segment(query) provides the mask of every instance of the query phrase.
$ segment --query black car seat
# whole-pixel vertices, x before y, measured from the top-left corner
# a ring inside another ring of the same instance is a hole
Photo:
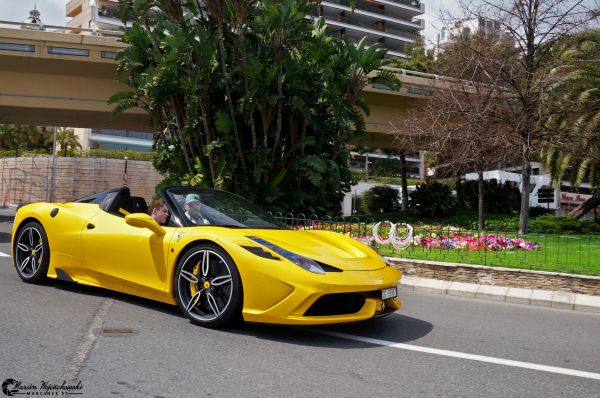
[[[127,212],[132,213],[148,213],[148,207],[146,201],[141,197],[130,196],[124,208]]]

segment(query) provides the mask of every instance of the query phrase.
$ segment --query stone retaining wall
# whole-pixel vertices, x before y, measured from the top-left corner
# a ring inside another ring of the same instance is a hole
[[[556,290],[591,295],[600,295],[600,277],[587,276],[548,272],[484,266],[435,262],[420,260],[411,260],[399,258],[390,258],[391,262],[406,275],[427,278],[479,284],[546,290]]]
[[[57,157],[54,170],[54,189],[52,193],[52,201],[63,202],[71,200],[97,192],[126,185],[131,189],[132,195],[144,197],[149,202],[155,195],[155,187],[164,177],[155,169],[150,161],[128,160],[126,175],[125,170],[126,161],[122,159],[82,158]],[[50,192],[52,172],[52,157],[44,156],[34,157],[0,158],[0,205],[26,203],[38,201],[47,201],[50,197]]]

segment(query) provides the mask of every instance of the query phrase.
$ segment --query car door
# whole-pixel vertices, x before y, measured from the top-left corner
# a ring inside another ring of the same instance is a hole
[[[159,300],[164,297],[167,277],[167,255],[169,243],[175,228],[165,227],[166,235],[159,236],[148,229],[128,225],[122,217],[102,211],[89,220],[82,233],[82,246],[88,270],[88,275],[96,279],[101,286],[116,290]]]

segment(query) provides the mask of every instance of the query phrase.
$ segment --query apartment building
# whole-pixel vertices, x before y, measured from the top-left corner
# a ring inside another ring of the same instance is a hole
[[[118,0],[70,0],[65,5],[66,16],[70,18],[66,25],[72,28],[77,28],[97,30],[118,30],[122,23],[121,23]]]
[[[406,45],[414,43],[415,37],[425,28],[425,21],[416,17],[425,14],[425,5],[418,0],[356,0],[354,9],[348,0],[328,0],[320,2],[318,13],[324,17],[332,35],[337,36],[345,35],[356,42],[366,36],[369,44],[379,43],[388,50],[388,55],[403,58],[408,58],[405,49]],[[71,0],[66,3],[66,15],[71,18],[67,23],[68,27],[98,30],[115,30],[121,26],[120,14],[117,0]]]
[[[440,32],[437,35],[436,50],[436,54],[442,52],[443,52],[444,46],[452,42],[462,35],[468,35],[480,32],[487,34],[496,34],[502,31],[501,23],[498,21],[482,17],[474,18],[456,21],[449,25],[442,28]]]
[[[409,58],[405,46],[415,42],[415,38],[425,27],[425,21],[416,17],[425,13],[425,5],[417,0],[356,0],[354,10],[348,0],[327,0],[320,3],[320,15],[324,17],[332,35],[339,36],[347,36],[356,42],[366,36],[369,44],[379,43],[388,50],[388,55],[400,58]]]

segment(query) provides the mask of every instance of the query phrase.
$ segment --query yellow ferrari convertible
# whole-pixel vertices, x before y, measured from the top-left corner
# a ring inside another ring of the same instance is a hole
[[[344,235],[326,231],[290,229],[267,213],[237,195],[222,191],[189,187],[171,187],[161,190],[160,195],[170,211],[165,225],[160,225],[148,215],[145,199],[131,195],[127,186],[98,193],[67,203],[34,203],[21,207],[17,212],[12,233],[12,253],[17,273],[24,282],[36,283],[51,278],[100,287],[177,305],[192,322],[206,327],[220,327],[241,319],[252,322],[305,325],[354,322],[388,314],[400,308],[397,289],[401,274],[370,248]]]

